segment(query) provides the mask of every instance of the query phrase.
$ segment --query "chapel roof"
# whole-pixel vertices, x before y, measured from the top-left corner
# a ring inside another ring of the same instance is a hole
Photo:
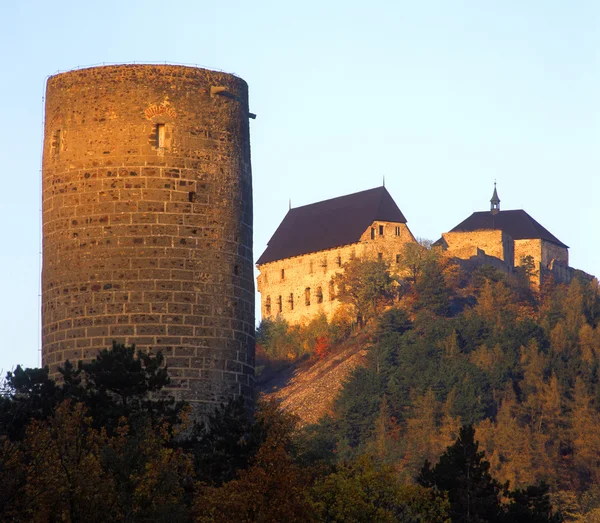
[[[371,189],[295,208],[290,209],[268,243],[266,249],[257,261],[258,265],[295,256],[329,249],[358,242],[361,236],[375,220],[391,222],[406,223],[406,219],[384,186]]]
[[[475,212],[469,217],[452,229],[450,232],[470,232],[480,230],[487,230],[492,229],[501,230],[510,236],[515,240],[524,239],[540,239],[551,242],[565,248],[569,248],[552,234],[525,211],[520,210],[508,210],[493,212],[489,211],[479,212]]]

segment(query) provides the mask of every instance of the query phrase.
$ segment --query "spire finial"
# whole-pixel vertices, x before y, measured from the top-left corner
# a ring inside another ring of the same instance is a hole
[[[385,187],[385,175],[383,175],[383,187]]]
[[[491,205],[490,209],[493,214],[499,213],[500,209],[500,200],[498,196],[496,185],[496,180],[494,180],[494,189],[492,197],[490,201]]]
[[[289,198],[289,209],[290,211],[292,207],[291,202],[291,198]]]

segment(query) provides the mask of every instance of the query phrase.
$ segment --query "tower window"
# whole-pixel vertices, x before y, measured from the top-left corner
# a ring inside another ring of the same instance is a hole
[[[381,261],[383,260],[383,253],[378,253],[378,260]]]
[[[322,287],[320,286],[318,287],[317,288],[316,295],[317,299],[317,303],[322,303],[323,301],[323,296]]]
[[[280,294],[278,297],[278,309],[279,313],[281,313],[283,308],[282,305],[282,297]]]
[[[307,287],[305,290],[305,304],[306,306],[310,306],[310,291],[311,293],[310,287]]]
[[[281,280],[284,280],[285,276],[285,272],[283,268],[281,270]]]
[[[294,298],[293,293],[290,293],[288,301],[290,306],[290,310],[294,310]]]
[[[61,142],[61,130],[56,130],[53,134],[51,145],[52,152],[55,156],[56,155],[60,152]]]
[[[341,256],[338,256],[337,259],[337,263],[338,267],[341,267],[342,265],[342,260]]]
[[[156,127],[156,135],[157,147],[160,148],[164,148],[165,146],[165,124],[157,124]]]
[[[400,226],[396,226],[395,229],[395,235],[399,237],[400,235],[400,230],[401,230]]]
[[[382,236],[384,235],[384,227],[383,225],[379,225],[379,235]]]
[[[270,315],[271,313],[271,297],[269,296],[267,296],[265,304],[265,309],[266,315]]]
[[[371,227],[371,239],[374,240],[375,238],[375,228],[373,227]]]
[[[329,297],[330,301],[333,301],[335,298],[335,284],[333,280],[332,279],[329,283]]]

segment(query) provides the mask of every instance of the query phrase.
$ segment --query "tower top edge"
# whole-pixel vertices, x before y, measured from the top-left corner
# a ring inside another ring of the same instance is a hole
[[[218,74],[229,76],[245,82],[240,76],[234,73],[207,67],[196,64],[188,64],[172,62],[118,62],[112,63],[106,62],[83,66],[78,66],[68,70],[59,70],[47,76],[47,81],[49,82],[60,77],[84,72],[107,72],[111,70],[154,70],[174,71],[177,70],[181,71],[198,72]]]

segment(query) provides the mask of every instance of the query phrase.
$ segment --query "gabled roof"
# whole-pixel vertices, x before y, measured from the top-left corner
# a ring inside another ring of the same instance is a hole
[[[384,186],[331,199],[296,208],[290,209],[268,243],[267,248],[257,261],[258,265],[286,258],[329,249],[358,242],[367,228],[376,220],[401,223],[406,223],[406,219]]]
[[[481,212],[475,212],[469,217],[451,230],[450,232],[467,232],[492,229],[501,230],[511,236],[514,240],[525,239],[540,239],[554,243],[565,248],[569,247],[560,241],[526,212],[523,210],[508,210],[495,213],[489,211]]]

